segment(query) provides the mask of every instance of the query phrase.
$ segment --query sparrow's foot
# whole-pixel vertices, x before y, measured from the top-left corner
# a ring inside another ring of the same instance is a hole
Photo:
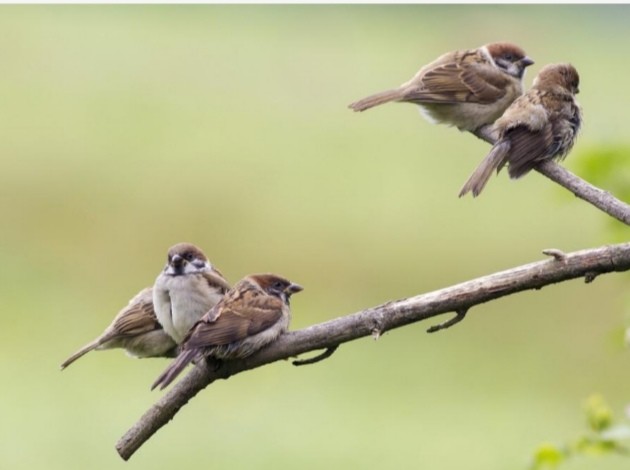
[[[210,370],[216,371],[220,370],[224,363],[224,361],[223,360],[211,357],[208,357],[206,361],[207,365]]]

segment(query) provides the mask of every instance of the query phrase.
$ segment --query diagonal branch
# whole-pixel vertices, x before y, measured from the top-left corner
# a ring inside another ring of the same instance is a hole
[[[536,262],[478,278],[439,290],[408,298],[391,302],[283,335],[275,343],[244,360],[222,362],[221,367],[196,366],[143,415],[140,419],[117,443],[116,448],[122,458],[127,460],[156,432],[173,418],[180,408],[205,387],[218,379],[226,379],[238,373],[311,351],[325,349],[332,349],[342,343],[369,336],[377,337],[386,331],[450,312],[460,312],[469,311],[471,307],[502,297],[526,290],[539,289],[545,286],[581,277],[588,279],[602,273],[630,271],[630,242],[564,254],[562,261],[554,258]]]
[[[577,197],[590,203],[599,209],[611,216],[627,225],[630,225],[630,206],[624,202],[616,198],[610,193],[588,183],[553,161],[548,161],[540,163],[535,170],[571,192]]]
[[[610,193],[588,183],[553,161],[543,161],[534,169],[538,172],[571,192],[577,197],[591,204],[616,219],[630,226],[630,205],[616,198]],[[495,143],[497,138],[491,126],[485,126],[472,133],[479,138],[491,144]]]

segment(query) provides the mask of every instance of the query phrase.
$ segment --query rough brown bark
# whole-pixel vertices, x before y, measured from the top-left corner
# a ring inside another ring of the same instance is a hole
[[[311,351],[326,349],[331,350],[340,344],[366,336],[379,337],[383,332],[450,312],[457,312],[455,318],[442,324],[442,328],[430,328],[433,332],[453,325],[464,318],[467,311],[475,306],[500,297],[577,278],[583,278],[589,283],[600,274],[630,270],[630,242],[564,254],[561,250],[553,249],[544,251],[551,258],[488,275],[439,290],[391,302],[283,335],[278,341],[247,359],[227,362],[217,368],[204,365],[193,367],[186,377],[177,383],[154,405],[137,422],[117,443],[116,448],[122,458],[127,460],[156,432],[173,418],[180,408],[201,390],[218,379],[224,379],[241,372]]]

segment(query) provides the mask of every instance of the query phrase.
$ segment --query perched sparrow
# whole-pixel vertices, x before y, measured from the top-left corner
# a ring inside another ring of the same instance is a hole
[[[220,300],[230,287],[220,272],[212,266],[203,252],[197,247],[188,243],[180,243],[170,248],[168,252],[168,258],[166,266],[156,279],[153,289],[153,302],[157,318],[164,329],[179,345],[182,341],[191,327],[209,310]]]
[[[486,157],[472,174],[461,190],[460,197],[471,191],[475,197],[481,192],[494,170],[499,171],[507,162],[509,176],[514,179],[523,176],[544,160],[560,159],[566,156],[573,146],[582,121],[581,110],[574,96],[579,92],[579,76],[575,68],[569,64],[552,64],[544,67],[535,79],[532,88],[524,95],[516,100],[496,122],[493,127],[498,136],[498,140]]]
[[[131,300],[127,306],[120,311],[105,331],[97,338],[83,347],[71,356],[60,366],[62,370],[89,351],[117,348],[124,348],[129,355],[137,357],[175,357],[176,344],[172,338],[164,332],[155,315],[152,299],[152,287],[144,289]]]
[[[370,96],[349,105],[354,111],[362,111],[387,102],[407,102],[419,105],[421,113],[430,121],[458,127],[461,131],[474,131],[482,126],[493,122],[500,117],[510,104],[523,93],[522,81],[526,67],[534,63],[519,46],[509,43],[492,43],[473,50],[448,52],[419,70],[413,78],[399,87]]]
[[[169,385],[191,361],[210,356],[219,359],[233,359],[247,357],[276,339],[288,329],[290,318],[289,300],[291,295],[301,291],[302,287],[274,274],[249,275],[237,283],[216,306],[206,313],[202,318],[190,331],[181,346],[180,353],[175,360],[153,384],[152,389],[161,384],[162,389]]]

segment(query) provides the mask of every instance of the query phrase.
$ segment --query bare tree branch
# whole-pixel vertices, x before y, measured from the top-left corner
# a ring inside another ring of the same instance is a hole
[[[535,170],[570,191],[577,197],[590,203],[604,212],[627,225],[630,225],[630,206],[624,202],[616,198],[608,192],[590,184],[576,176],[565,168],[552,161],[546,161],[538,165]]]
[[[611,216],[627,225],[630,225],[630,205],[616,198],[608,192],[594,186],[578,177],[563,167],[552,161],[544,161],[537,166],[535,170],[571,192],[577,197],[589,203]],[[496,135],[493,131],[492,126],[485,126],[472,133],[479,138],[491,144],[495,143],[497,139]]]
[[[223,362],[218,368],[203,364],[195,367],[142,416],[139,421],[117,442],[116,448],[122,458],[127,460],[156,432],[173,418],[180,408],[205,387],[218,379],[224,379],[241,372],[311,351],[324,349],[332,350],[340,344],[370,335],[377,337],[386,331],[450,312],[459,312],[457,319],[462,320],[461,312],[469,311],[472,307],[504,296],[531,289],[539,289],[548,285],[582,277],[591,279],[600,274],[630,270],[630,242],[564,254],[562,261],[553,258],[521,266],[461,283],[450,287],[408,298],[391,302],[283,335],[275,343],[244,360]]]

